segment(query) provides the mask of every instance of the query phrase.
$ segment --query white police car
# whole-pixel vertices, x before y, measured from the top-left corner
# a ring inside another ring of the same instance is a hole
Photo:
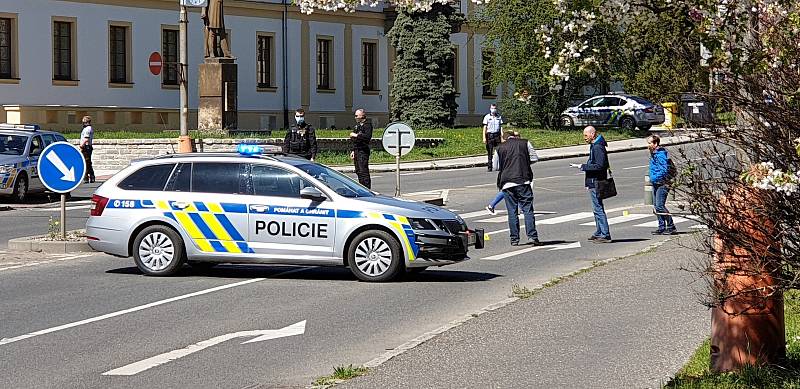
[[[576,126],[581,127],[591,125],[597,127],[617,127],[632,131],[637,127],[643,131],[647,131],[654,125],[662,124],[665,119],[664,108],[640,97],[629,95],[610,94],[590,98],[577,105],[564,111],[560,117],[560,123],[562,127],[569,128]]]
[[[42,192],[46,190],[39,177],[37,169],[37,162],[42,151],[51,143],[62,141],[66,141],[65,137],[57,132],[40,130],[39,125],[0,124],[0,195],[11,196],[16,202],[24,202],[30,192]]]
[[[92,197],[93,206],[86,227],[87,242],[93,249],[122,257],[133,256],[139,269],[147,275],[165,276],[174,274],[186,260],[192,266],[209,266],[215,263],[267,263],[348,266],[359,279],[369,281],[387,281],[406,271],[419,271],[431,266],[440,266],[467,260],[468,246],[483,247],[483,230],[468,230],[466,223],[455,213],[432,205],[382,196],[370,191],[346,176],[323,165],[290,155],[256,155],[196,153],[168,155],[134,163],[114,176],[97,189]],[[241,153],[252,154],[251,146],[239,147]]]

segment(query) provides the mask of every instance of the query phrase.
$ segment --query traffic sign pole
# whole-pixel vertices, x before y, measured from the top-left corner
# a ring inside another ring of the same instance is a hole
[[[41,153],[37,164],[37,168],[41,182],[48,189],[54,192],[61,194],[60,205],[60,235],[62,240],[66,240],[66,193],[70,192],[78,187],[82,182],[86,172],[86,163],[80,150],[73,145],[67,142],[56,142],[47,146]]]
[[[61,239],[66,241],[66,194],[62,193],[60,200],[60,223],[61,223],[60,227]]]
[[[395,197],[399,197],[400,195],[400,158],[401,143],[402,135],[401,137],[399,133],[397,139],[397,146],[398,152],[395,157],[396,159],[396,186]]]
[[[415,142],[415,135],[413,129],[405,123],[397,122],[388,124],[383,134],[382,143],[385,151],[395,156],[396,168],[396,184],[395,197],[400,196],[400,157],[408,153],[413,149]]]

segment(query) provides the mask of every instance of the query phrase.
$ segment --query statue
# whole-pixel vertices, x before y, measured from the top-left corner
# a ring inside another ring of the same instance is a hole
[[[227,37],[227,33],[224,23],[223,0],[208,0],[208,5],[201,10],[201,17],[205,26],[204,32],[205,40],[205,57],[220,58],[218,57],[232,58]]]

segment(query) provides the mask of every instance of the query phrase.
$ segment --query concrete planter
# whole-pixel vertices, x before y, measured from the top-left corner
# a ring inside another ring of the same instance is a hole
[[[90,248],[85,238],[81,237],[79,240],[61,241],[40,240],[45,236],[43,235],[37,236],[16,238],[8,240],[8,247],[10,250],[19,251],[40,252],[56,254],[87,252],[93,252],[94,250]]]

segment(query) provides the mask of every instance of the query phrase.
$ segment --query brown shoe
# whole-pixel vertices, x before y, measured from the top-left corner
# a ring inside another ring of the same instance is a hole
[[[593,239],[593,243],[611,243],[613,242],[612,239],[608,238],[599,237],[594,240]]]

